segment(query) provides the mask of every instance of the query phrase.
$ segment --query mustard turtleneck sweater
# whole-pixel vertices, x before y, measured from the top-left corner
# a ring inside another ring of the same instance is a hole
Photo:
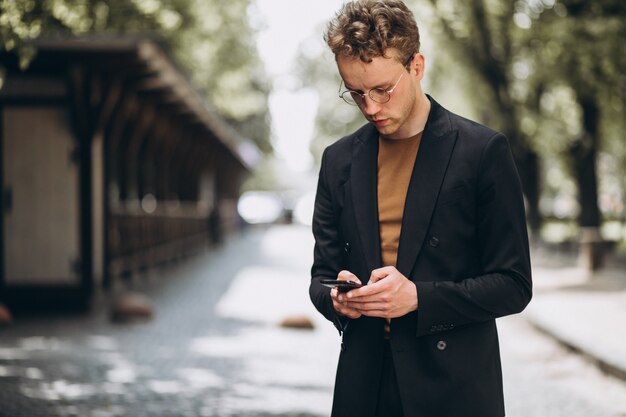
[[[416,136],[404,139],[387,139],[379,136],[378,164],[377,177],[379,231],[383,266],[396,266],[397,257],[404,207],[409,184],[423,132],[419,132]]]

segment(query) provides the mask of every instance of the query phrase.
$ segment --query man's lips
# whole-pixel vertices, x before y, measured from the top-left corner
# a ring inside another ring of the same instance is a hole
[[[390,119],[372,119],[371,121],[377,126],[381,126],[385,125],[388,121]]]

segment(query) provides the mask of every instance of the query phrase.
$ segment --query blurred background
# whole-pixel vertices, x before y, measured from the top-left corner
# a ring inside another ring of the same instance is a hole
[[[323,29],[343,1],[333,0],[0,0],[0,179],[2,186],[0,229],[0,416],[328,416],[339,340],[334,329],[315,312],[308,299],[308,271],[312,258],[311,216],[320,157],[325,147],[363,124],[361,113],[337,97],[339,79],[333,57],[322,40]],[[626,416],[626,349],[621,341],[626,328],[626,4],[622,0],[406,0],[420,27],[426,63],[425,90],[446,108],[507,134],[523,184],[533,256],[535,297],[524,314],[500,320],[508,414],[512,416]]]

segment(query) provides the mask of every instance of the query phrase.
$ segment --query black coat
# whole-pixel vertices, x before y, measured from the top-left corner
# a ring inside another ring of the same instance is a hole
[[[524,310],[531,298],[532,288],[528,241],[520,182],[506,138],[501,134],[449,112],[429,97],[432,104],[407,193],[396,268],[417,285],[419,310],[392,320],[391,348],[406,417],[502,417],[504,413],[501,367],[495,318]],[[383,348],[383,319],[363,317],[352,321],[338,316],[332,306],[329,289],[320,285],[319,278],[336,278],[340,270],[347,269],[366,283],[372,270],[382,266],[381,261],[377,207],[377,166],[378,132],[369,124],[325,149],[320,170],[313,222],[315,245],[310,296],[317,309],[344,332],[336,379],[333,409],[334,417],[366,417],[374,415],[378,394]]]

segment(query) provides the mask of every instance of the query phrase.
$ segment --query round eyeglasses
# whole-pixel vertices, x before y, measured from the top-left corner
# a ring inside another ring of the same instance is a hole
[[[374,88],[370,90],[366,93],[360,93],[356,91],[347,89],[341,92],[341,85],[343,84],[343,80],[340,84],[340,97],[347,103],[351,105],[357,106],[361,106],[364,102],[366,95],[373,101],[382,104],[387,102],[391,99],[391,95],[397,86],[399,82],[404,74],[404,71],[391,89],[385,90],[381,88]]]
[[[359,106],[364,105],[365,97],[369,97],[373,101],[380,104],[386,103],[391,100],[391,95],[399,83],[405,73],[403,72],[391,89],[387,90],[380,88],[373,88],[366,93],[362,93],[353,90],[347,89],[342,92],[343,79],[340,83],[339,90],[339,96],[347,103],[354,106]],[[404,65],[405,69],[414,57],[414,54],[407,59]]]

